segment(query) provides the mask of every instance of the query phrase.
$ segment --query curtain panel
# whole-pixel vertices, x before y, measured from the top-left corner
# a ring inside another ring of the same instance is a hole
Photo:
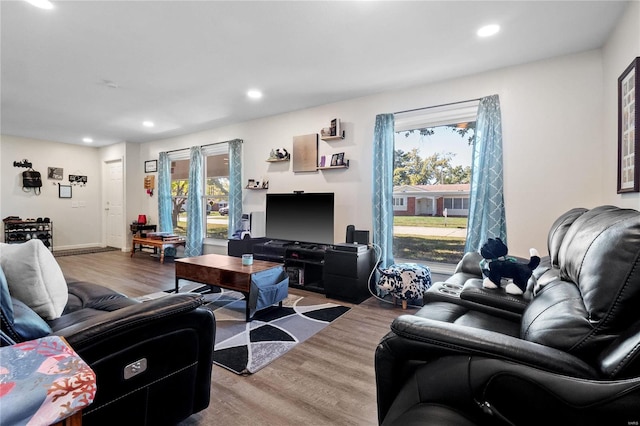
[[[470,204],[465,252],[478,251],[483,244],[490,238],[500,237],[508,245],[507,240],[506,223],[503,190],[503,159],[500,101],[497,94],[481,99],[478,109],[472,167]]]
[[[381,267],[385,268],[394,263],[393,252],[393,175],[394,135],[394,114],[381,114],[376,116],[373,143],[373,186],[372,190],[373,198],[373,241],[381,251]]]
[[[159,232],[173,232],[172,213],[171,184],[171,160],[170,160],[167,152],[160,152],[159,155],[158,180],[158,207],[159,217],[158,221],[159,228]]]
[[[187,230],[185,252],[185,257],[190,257],[202,255],[204,234],[203,225],[203,158],[200,146],[195,146],[190,148],[190,161],[189,178],[187,198]]]
[[[236,139],[229,142],[229,203],[228,226],[228,238],[231,238],[236,231],[241,229],[242,209],[242,140]]]

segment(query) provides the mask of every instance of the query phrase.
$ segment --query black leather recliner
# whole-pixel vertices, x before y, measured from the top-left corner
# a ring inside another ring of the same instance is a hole
[[[97,390],[94,402],[83,410],[83,425],[113,425],[118,423],[136,425],[172,425],[209,406],[215,327],[213,312],[202,307],[203,297],[196,294],[176,294],[145,302],[140,302],[105,287],[90,283],[67,280],[69,299],[61,317],[47,322],[52,334],[62,336],[96,374]],[[24,340],[3,313],[1,317],[3,334],[16,342]],[[15,315],[24,314],[27,308],[14,305]]]
[[[382,339],[376,350],[375,361],[379,423],[386,425],[430,424],[435,425],[543,425],[619,425],[640,424],[640,212],[603,205],[590,210],[574,209],[562,215],[552,226],[548,239],[549,256],[535,272],[524,296],[511,296],[500,290],[483,289],[478,254],[467,253],[451,278],[433,285],[424,298],[425,304],[415,315],[401,315],[391,324],[391,332]]]

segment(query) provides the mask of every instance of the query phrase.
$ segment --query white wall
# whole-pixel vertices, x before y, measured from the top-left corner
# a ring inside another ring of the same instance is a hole
[[[372,139],[376,114],[392,112],[476,98],[496,94],[500,96],[503,120],[505,191],[510,252],[515,255],[526,255],[530,246],[546,251],[546,231],[558,215],[575,206],[593,207],[604,200],[598,189],[603,176],[602,163],[602,67],[600,50],[596,50],[415,88],[356,99],[229,126],[184,136],[147,143],[141,146],[141,160],[156,159],[160,151],[182,148],[238,138],[243,139],[243,181],[252,178],[262,180],[265,175],[270,181],[269,192],[315,191],[330,191],[336,193],[336,213],[335,242],[343,241],[346,225],[353,224],[359,229],[371,229],[371,207]],[[350,169],[308,173],[293,173],[291,163],[266,163],[270,150],[276,148],[291,149],[293,136],[319,132],[334,117],[341,118],[347,136],[343,141],[319,143],[319,155],[343,151],[351,163]],[[264,211],[265,191],[244,191],[243,211]],[[147,212],[158,217],[155,201],[148,200]]]
[[[640,55],[640,2],[631,2],[623,19],[603,49],[518,66],[414,88],[366,97],[143,144],[120,144],[97,151],[89,148],[3,136],[0,150],[2,183],[0,212],[2,217],[13,214],[31,217],[41,210],[43,215],[58,216],[62,236],[56,222],[56,245],[66,241],[74,245],[102,241],[102,228],[97,235],[94,222],[102,216],[100,195],[87,200],[86,215],[84,209],[67,209],[66,200],[58,200],[52,186],[39,199],[21,193],[16,181],[20,171],[9,166],[12,161],[28,157],[41,172],[48,166],[65,167],[65,176],[82,166],[89,176],[89,189],[93,191],[92,181],[98,178],[102,161],[125,157],[126,183],[126,224],[135,219],[138,214],[146,214],[157,224],[157,197],[148,197],[142,188],[143,162],[158,158],[158,152],[239,138],[243,140],[243,180],[270,178],[269,192],[331,191],[336,194],[336,226],[334,239],[342,242],[347,224],[353,224],[359,229],[371,229],[371,200],[372,140],[375,115],[499,94],[502,108],[507,229],[511,254],[526,256],[530,246],[546,252],[546,231],[558,215],[575,206],[591,207],[608,203],[640,209],[639,194],[616,195],[617,119],[617,78],[634,57]],[[285,148],[291,151],[293,136],[318,132],[336,117],[342,120],[347,138],[334,142],[319,141],[320,156],[342,151],[351,163],[350,169],[308,173],[292,173],[292,163],[269,163],[265,161],[271,149]],[[265,191],[244,191],[244,211],[264,211]],[[77,222],[75,213],[83,214]]]
[[[101,209],[100,198],[102,183],[97,148],[15,137],[3,135],[0,140],[0,150],[3,161],[0,171],[1,180],[0,187],[0,196],[2,203],[0,214],[2,218],[11,215],[19,216],[24,219],[28,218],[49,217],[54,223],[54,250],[81,247],[94,246],[101,241]],[[19,161],[26,158],[33,164],[33,168],[42,174],[43,184],[41,195],[36,196],[33,191],[26,193],[22,191],[22,172],[27,169],[13,167],[13,161]],[[72,186],[72,199],[59,199],[58,194],[58,183],[69,185],[68,174],[85,175],[89,178],[86,187]],[[64,172],[64,181],[47,180],[47,167],[62,167]]]
[[[617,194],[617,155],[618,133],[618,109],[617,88],[618,78],[635,58],[640,56],[640,2],[636,1],[630,3],[622,19],[610,37],[603,49],[603,75],[604,109],[603,119],[604,123],[604,130],[602,142],[604,177],[601,182],[601,190],[605,203],[627,208],[640,209],[640,193]]]

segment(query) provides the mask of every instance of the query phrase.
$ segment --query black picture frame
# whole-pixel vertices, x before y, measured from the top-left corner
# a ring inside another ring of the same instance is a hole
[[[334,167],[337,166],[338,154],[333,154],[331,160],[330,166]]]
[[[158,161],[156,160],[150,160],[144,162],[144,172],[146,173],[150,173],[157,172],[157,165]]]
[[[640,192],[640,136],[638,132],[638,125],[640,114],[638,107],[640,96],[638,88],[640,84],[640,57],[636,57],[618,79],[618,154],[617,193]]]
[[[64,185],[58,184],[59,190],[59,198],[72,198],[72,186],[70,185]]]

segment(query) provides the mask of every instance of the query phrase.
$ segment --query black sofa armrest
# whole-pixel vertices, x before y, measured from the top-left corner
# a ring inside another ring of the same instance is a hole
[[[512,295],[505,292],[504,288],[490,289],[484,288],[481,280],[468,280],[465,284],[460,294],[461,299],[466,300],[489,307],[514,313],[521,315],[524,311],[526,307],[530,302],[531,295],[529,291],[521,295]]]
[[[191,293],[172,295],[147,302],[139,303],[109,312],[103,311],[97,316],[93,316],[85,320],[54,331],[54,333],[63,337],[77,350],[89,345],[92,343],[126,331],[147,325],[153,326],[158,319],[183,314],[195,309],[204,303],[203,296]]]
[[[601,368],[606,377],[611,378],[617,378],[638,377],[640,374],[640,321],[637,321],[635,324],[623,333],[610,344],[609,348],[602,352],[598,360]]]
[[[379,422],[382,422],[396,397],[407,381],[419,369],[425,366],[436,365],[442,360],[448,360],[449,372],[452,377],[466,373],[468,367],[464,366],[475,357],[493,359],[503,364],[522,365],[535,370],[590,379],[596,378],[598,374],[593,368],[581,360],[562,351],[499,333],[430,319],[412,315],[401,315],[393,321],[390,333],[383,337],[375,351],[375,362],[377,397]],[[450,384],[455,387],[455,383]]]
[[[97,378],[97,391],[95,400],[83,413],[83,424],[111,424],[127,412],[127,423],[144,425],[165,424],[177,424],[192,414],[207,407],[210,402],[211,377],[215,336],[215,321],[213,313],[202,306],[203,300],[201,295],[184,293],[168,296],[147,302],[139,303],[109,312],[105,311],[90,316],[83,321],[55,330],[54,334],[63,336],[80,356],[95,371]]]
[[[433,320],[412,315],[402,315],[394,320],[391,326],[392,333],[388,334],[382,341],[380,346],[387,346],[395,354],[402,354],[403,359],[428,360],[439,355],[458,354],[478,355],[516,362],[551,372],[585,378],[594,378],[599,375],[592,367],[578,358],[563,351],[496,332]]]

